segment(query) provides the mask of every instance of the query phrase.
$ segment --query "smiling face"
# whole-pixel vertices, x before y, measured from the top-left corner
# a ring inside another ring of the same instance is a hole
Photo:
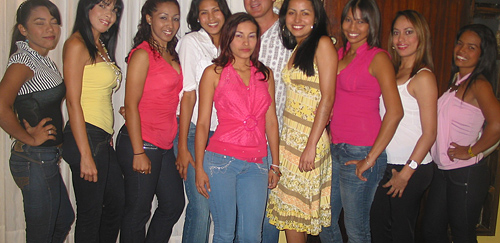
[[[107,31],[116,21],[117,15],[117,9],[115,6],[114,1],[106,1],[104,0],[94,6],[89,12],[89,19],[92,26],[92,30],[94,34],[99,33],[103,33]]]
[[[201,26],[207,33],[213,37],[219,35],[225,20],[224,16],[218,4],[215,0],[202,0],[199,5],[199,12],[198,19]]]
[[[347,13],[346,17],[342,23],[342,31],[347,40],[351,45],[351,46],[356,48],[362,45],[367,42],[368,37],[369,33],[369,27],[370,27],[368,23],[362,19],[362,15],[359,9],[355,9],[354,16],[351,8]]]
[[[272,15],[273,13],[273,4],[276,0],[244,0],[244,7],[248,14],[255,18],[260,18],[268,15]]]
[[[306,38],[310,35],[314,26],[315,19],[315,15],[313,7],[312,2],[308,0],[290,0],[287,11],[285,20],[287,28],[296,39],[299,44]]]
[[[235,59],[249,59],[255,49],[257,41],[257,26],[250,21],[246,21],[241,23],[237,26],[234,38],[230,44],[230,48],[233,55]]]
[[[151,26],[151,30],[154,41],[155,40],[162,46],[166,46],[175,36],[179,28],[180,24],[180,16],[179,9],[175,3],[171,2],[162,2],[164,3],[159,3],[156,7],[157,10],[150,15],[147,15],[146,18],[148,22]]]
[[[479,36],[475,32],[471,31],[464,31],[456,43],[454,50],[454,60],[455,64],[459,69],[461,73],[471,73],[474,69],[479,61],[481,54],[481,40]]]
[[[395,49],[399,56],[403,58],[408,57],[415,56],[419,45],[419,40],[415,28],[411,22],[405,17],[401,16],[395,21],[394,26],[392,32],[392,45]]]
[[[31,10],[29,18],[26,22],[26,26],[20,25],[18,27],[22,35],[25,36],[28,41],[30,47],[39,53],[43,56],[47,55],[49,51],[55,48],[59,40],[60,34],[60,26],[57,21],[55,17],[50,14],[49,10],[45,7],[40,6],[35,8]]]

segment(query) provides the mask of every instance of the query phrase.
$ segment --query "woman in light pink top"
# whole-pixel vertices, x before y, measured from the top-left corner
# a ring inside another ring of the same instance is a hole
[[[450,88],[441,97],[438,101],[438,124],[436,141],[431,150],[432,157],[438,167],[435,171],[426,207],[426,213],[423,226],[424,237],[427,242],[448,242],[447,230],[449,224],[453,242],[476,242],[476,229],[481,209],[489,187],[489,174],[487,165],[482,159],[482,152],[494,145],[500,138],[500,105],[493,92],[492,85],[495,79],[496,42],[492,31],[483,25],[473,24],[461,28],[458,33],[455,45]],[[481,136],[478,141],[478,136],[482,132]]]

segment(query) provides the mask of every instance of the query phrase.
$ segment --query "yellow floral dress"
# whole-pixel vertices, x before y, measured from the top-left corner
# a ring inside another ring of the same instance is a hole
[[[298,168],[300,157],[307,143],[315,117],[315,113],[321,98],[317,66],[314,64],[315,75],[310,77],[297,68],[288,69],[285,67],[282,73],[283,80],[287,87],[285,109],[283,117],[284,121],[279,148],[279,157],[282,175],[277,187],[270,192],[267,208],[267,214],[271,223],[281,230],[288,229],[315,235],[320,233],[322,226],[329,226],[331,222],[330,194],[331,190],[331,173],[332,163],[330,151],[330,140],[325,128],[316,146],[315,169],[308,172],[300,172]]]

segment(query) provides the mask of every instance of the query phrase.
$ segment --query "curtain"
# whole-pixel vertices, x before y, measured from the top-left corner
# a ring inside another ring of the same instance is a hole
[[[14,182],[10,173],[8,162],[12,141],[9,136],[0,128],[0,243],[10,243],[25,242],[25,224],[21,192]],[[126,66],[124,59],[131,47],[133,37],[135,34],[140,17],[140,10],[145,0],[123,0],[125,6],[121,22],[116,56],[118,65],[121,67],[124,74],[126,73]],[[17,8],[23,1],[21,0],[2,0],[0,3],[0,12],[4,19],[0,24],[0,73],[2,77],[6,69],[10,47],[11,35],[11,31],[15,22],[15,16]],[[52,0],[58,7],[61,14],[62,22],[61,37],[58,46],[53,50],[49,54],[62,72],[62,50],[65,39],[70,36],[74,21],[78,0]],[[115,120],[114,127],[116,132],[125,122],[118,113],[119,107],[123,105],[125,80],[119,89],[113,96],[113,102],[115,113]],[[63,160],[61,163],[61,173],[66,184],[74,209],[76,210],[69,166]],[[185,18],[189,9],[191,0],[178,0],[181,7],[181,18],[183,19],[178,35],[180,37],[189,31],[185,22]],[[175,226],[171,238],[169,242],[181,242],[182,230],[184,219],[184,214]],[[234,13],[244,11],[243,0],[227,0],[229,6]],[[73,243],[73,228],[65,242]],[[67,114],[65,104],[63,104],[63,112],[67,120]]]

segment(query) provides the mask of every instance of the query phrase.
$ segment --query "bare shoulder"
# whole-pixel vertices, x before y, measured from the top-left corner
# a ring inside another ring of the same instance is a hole
[[[323,51],[334,52],[334,53],[336,57],[337,53],[335,47],[331,38],[327,36],[322,36],[319,41],[318,44],[317,51],[315,52],[319,53],[324,54]],[[321,52],[318,52],[319,51]]]
[[[373,64],[377,65],[379,62],[390,63],[391,63],[390,57],[389,56],[386,52],[382,51],[381,51],[376,54],[375,55],[373,59],[371,64],[373,65]]]
[[[485,77],[481,75],[481,76],[478,77],[472,86],[472,89],[476,97],[481,96],[485,94],[493,94],[493,89],[491,84],[487,81]]]
[[[432,72],[428,70],[422,70],[419,72],[413,77],[412,82],[413,83],[419,85],[419,84],[426,85],[436,85],[436,78],[433,72]]]
[[[392,73],[392,75],[396,75],[394,73],[394,68],[389,56],[386,52],[381,51],[376,54],[375,55],[372,60],[369,67],[369,72],[375,77],[377,77],[381,75],[383,76],[389,73]]]
[[[206,76],[208,78],[219,77],[221,73],[223,68],[219,66],[215,65],[217,64],[213,64],[205,68],[203,75],[204,76]]]
[[[65,41],[63,49],[63,55],[70,55],[73,57],[84,57],[88,58],[89,56],[87,48],[83,39],[79,33],[74,33]]]
[[[149,55],[147,51],[143,49],[136,49],[132,54],[129,59],[129,63],[132,62],[138,62],[138,61],[142,63],[149,63]]]

